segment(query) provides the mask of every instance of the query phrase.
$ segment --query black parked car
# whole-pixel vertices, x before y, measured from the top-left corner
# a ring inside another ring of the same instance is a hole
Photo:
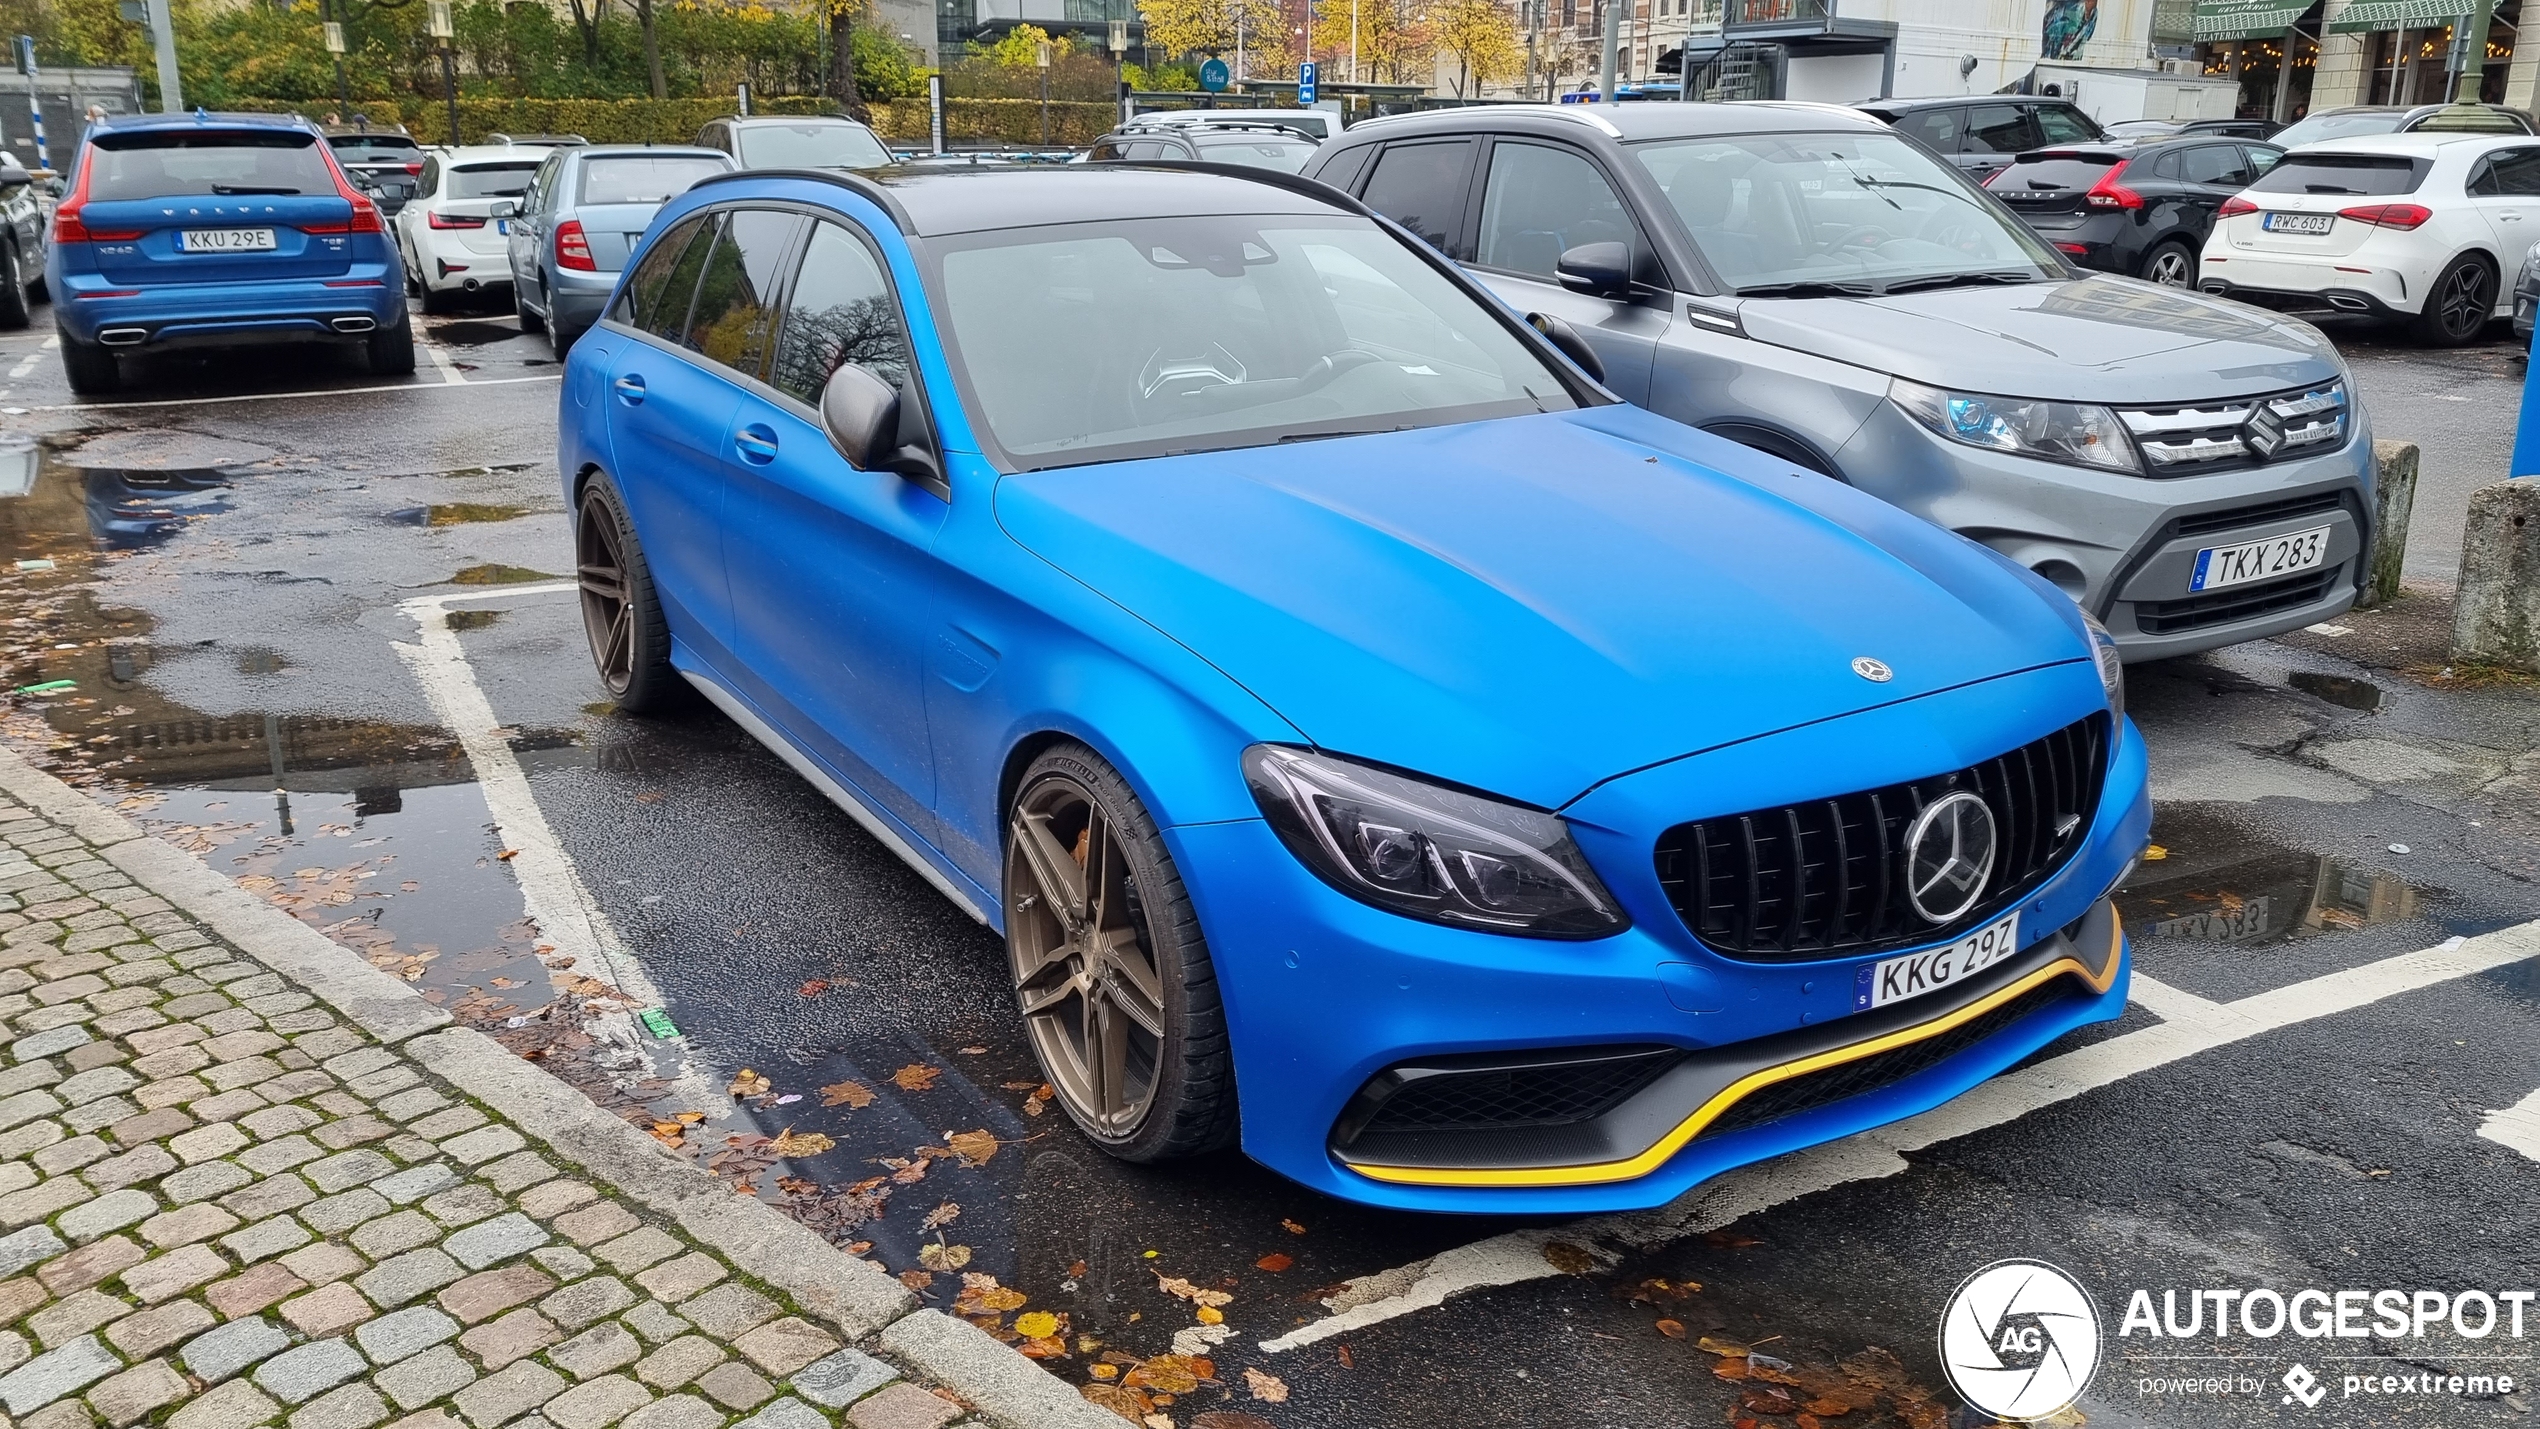
[[[327,125],[325,135],[329,148],[350,177],[373,198],[383,217],[394,217],[416,193],[425,155],[419,145],[401,126]]]
[[[2075,145],[2025,152],[1985,182],[1988,189],[2059,250],[2080,266],[2140,277],[2169,287],[2195,287],[2201,251],[2221,203],[2256,181],[2285,152],[2269,143],[2193,135],[2136,144]]]
[[[1862,102],[1854,106],[1924,144],[1979,180],[2008,165],[2015,156],[2041,148],[2098,141],[2104,137],[2099,125],[2070,101],[2050,96],[1987,95],[1921,99],[1885,99]]]
[[[49,214],[33,177],[10,152],[0,151],[0,328],[19,329],[30,325],[30,294],[43,292]]]

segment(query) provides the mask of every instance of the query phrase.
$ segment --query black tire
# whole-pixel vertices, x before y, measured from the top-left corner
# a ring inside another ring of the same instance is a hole
[[[456,304],[456,295],[435,289],[423,283],[420,287],[420,300],[422,311],[427,315],[442,315],[452,311]]]
[[[23,261],[17,247],[13,244],[0,245],[0,329],[19,330],[29,326],[32,316]]]
[[[671,665],[668,627],[621,492],[604,472],[591,475],[577,505],[576,556],[586,634],[601,680],[619,709],[636,714],[655,713],[684,705],[689,689]]]
[[[532,310],[526,299],[526,287],[516,283],[514,297],[515,313],[522,331],[526,333],[533,334],[548,330],[548,318]]]
[[[74,393],[85,396],[109,394],[120,389],[120,375],[114,353],[101,345],[79,341],[66,332],[60,332],[59,350],[68,383]]]
[[[568,329],[551,321],[548,325],[548,335],[552,353],[556,360],[560,362],[566,357],[572,347],[588,330],[588,325]]]
[[[1071,740],[1044,750],[1024,772],[1006,814],[1005,898],[1009,964],[1026,1033],[1061,1106],[1094,1143],[1114,1158],[1143,1164],[1205,1154],[1236,1142],[1239,1116],[1231,1051],[1220,993],[1196,912],[1155,824],[1126,780],[1094,751]],[[1122,1076],[1094,1072],[1095,1027],[1121,1028]],[[1053,913],[1048,878],[1066,882],[1071,848],[1083,859],[1073,865],[1075,912]],[[1130,933],[1134,943],[1100,964],[1084,961],[1084,950],[1099,946],[1119,949],[1118,935]],[[1137,1105],[1106,1114],[1124,1088]],[[1122,959],[1138,959],[1133,977]],[[1107,1077],[1114,1096],[1100,1095]]]
[[[2185,243],[2173,240],[2158,244],[2145,256],[2139,274],[2142,279],[2163,286],[2192,291],[2196,286],[2200,267],[2199,255]]]
[[[2429,288],[2423,309],[2410,327],[2413,335],[2423,346],[2458,347],[2479,339],[2492,319],[2496,295],[2496,272],[2481,255],[2466,253],[2447,267]]]
[[[365,347],[368,370],[374,375],[387,376],[411,374],[417,367],[411,318],[401,304],[397,322],[393,327],[376,329],[368,336]]]

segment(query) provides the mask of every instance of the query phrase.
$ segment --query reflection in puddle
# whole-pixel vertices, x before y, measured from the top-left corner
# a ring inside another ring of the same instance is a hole
[[[2166,850],[2165,857],[2141,864],[2117,896],[2129,930],[2134,938],[2258,947],[2412,919],[2422,912],[2426,894],[2397,878],[2336,860],[2261,841],[2202,818],[2163,811],[2156,820],[2153,845]]]
[[[449,578],[449,583],[464,585],[494,585],[552,581],[560,577],[532,569],[496,563],[488,563],[460,569]]]
[[[2378,710],[2383,697],[2382,688],[2366,679],[2326,673],[2298,671],[2289,675],[2289,683],[2294,688],[2343,707],[2366,711]]]

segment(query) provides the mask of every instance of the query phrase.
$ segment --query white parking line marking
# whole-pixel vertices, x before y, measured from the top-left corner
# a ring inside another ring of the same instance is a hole
[[[42,361],[43,348],[30,353],[13,367],[7,374],[11,380],[23,379]]]
[[[2478,1130],[2478,1135],[2508,1147],[2535,1161],[2540,1161],[2540,1091],[2535,1091],[2511,1107],[2489,1112]]]
[[[2138,971],[2130,977],[2129,1000],[2151,1012],[2165,1022],[2175,1022],[2212,1014],[2219,1010],[2220,1004],[2161,982]]]
[[[53,351],[59,348],[60,338],[58,334],[45,338],[41,345],[41,351]]]
[[[518,851],[510,861],[528,912],[557,951],[597,966],[602,979],[645,1006],[661,1006],[661,994],[588,891],[537,805],[523,770],[503,735],[446,614],[449,603],[577,591],[575,582],[559,581],[408,599],[399,606],[419,625],[418,643],[392,643],[420,683],[441,722],[459,739],[476,773],[503,846]]]
[[[55,404],[31,409],[38,411],[80,411],[190,406],[291,399],[326,398],[387,392],[434,392],[450,390],[450,384],[417,382],[334,389],[245,394],[211,397]],[[532,376],[480,380],[463,384],[474,386],[505,385],[560,381],[563,374],[541,374]]]
[[[1646,1250],[1729,1224],[1743,1217],[1846,1182],[1898,1174],[1910,1168],[1903,1154],[1984,1130],[2134,1075],[2273,1030],[2371,1005],[2384,999],[2540,956],[2540,919],[2471,939],[2453,938],[2439,945],[2222,1004],[2157,985],[2182,1017],[2081,1048],[1980,1085],[1941,1107],[1900,1122],[1727,1173],[1655,1211],[1584,1218],[1561,1227],[1501,1235],[1398,1269],[1358,1278],[1329,1300],[1338,1313],[1260,1343],[1267,1353],[1295,1349],[1440,1303],[1452,1294],[1563,1274],[1543,1257],[1544,1243],[1558,1239],[1611,1262],[1628,1250]],[[2540,1109],[2528,1121],[2540,1136]]]
[[[469,381],[443,347],[437,343],[417,338],[416,345],[422,348],[437,369],[442,373],[445,384],[460,385]]]

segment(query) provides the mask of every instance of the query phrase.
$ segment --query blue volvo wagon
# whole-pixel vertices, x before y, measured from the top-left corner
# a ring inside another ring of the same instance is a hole
[[[2112,643],[2066,597],[2001,557],[1841,484],[1620,403],[1547,337],[1403,231],[1328,188],[1252,171],[1100,166],[966,171],[756,171],[710,177],[665,207],[600,321],[568,358],[560,439],[590,648],[619,704],[640,712],[693,685],[1006,942],[1018,1016],[1074,1124],[1112,1155],[1149,1162],[1230,1144],[1313,1188],[1365,1202],[1438,1211],[1567,1212],[1653,1206],[1730,1167],[1928,1109],[2125,1002],[2128,951],[2108,896],[2148,836],[2144,757]]]

